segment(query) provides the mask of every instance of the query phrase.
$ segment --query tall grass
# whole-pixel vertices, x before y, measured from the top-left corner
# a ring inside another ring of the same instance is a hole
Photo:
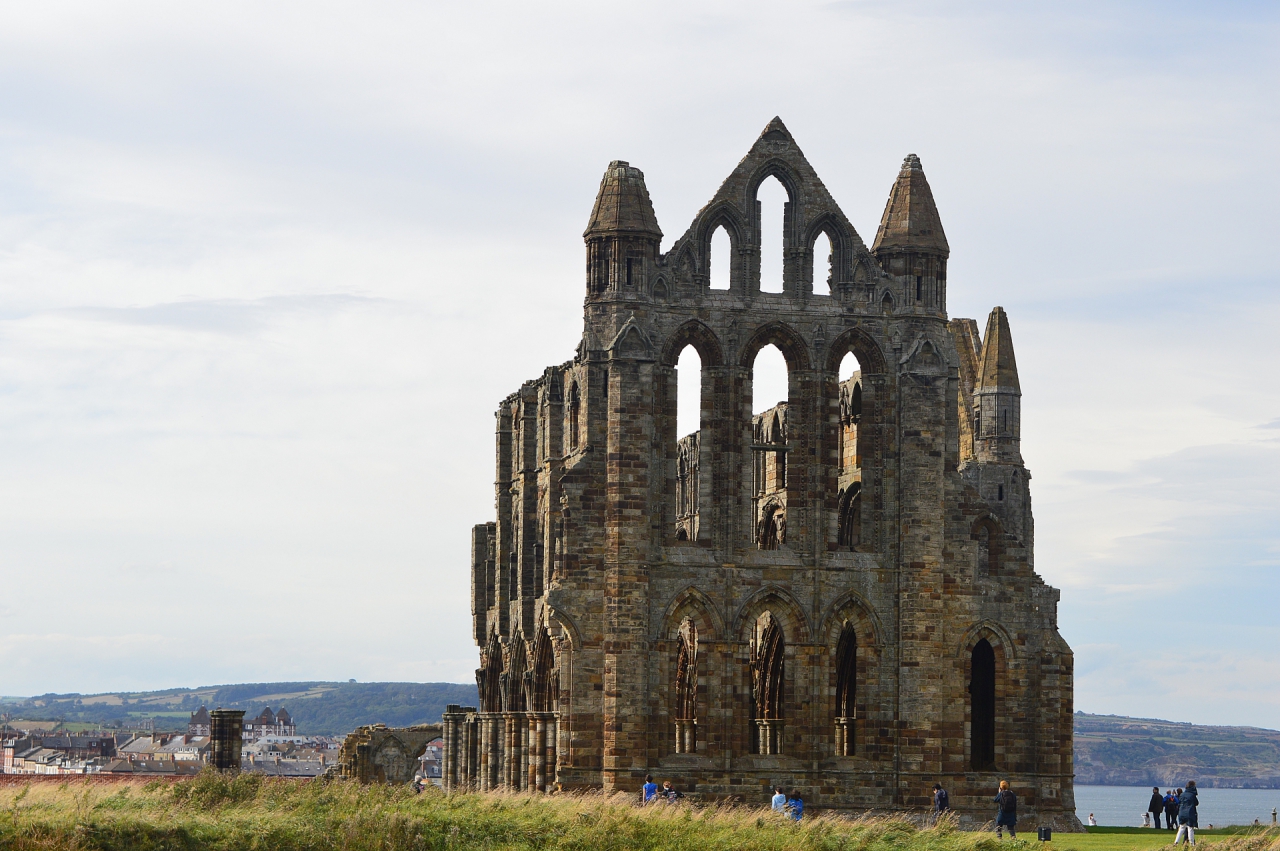
[[[493,794],[444,794],[432,789],[418,796],[407,789],[329,781],[303,783],[246,775],[227,777],[208,771],[190,780],[164,784],[75,782],[0,788],[0,847],[6,851],[146,851],[341,849],[345,851],[400,851],[404,849],[564,849],[568,851],[644,849],[715,851],[988,851],[1011,848],[989,834],[961,832],[948,823],[923,830],[901,819],[822,816],[796,823],[768,811],[738,807],[635,806],[629,798],[594,795],[537,796]],[[1272,833],[1227,840],[1216,848],[1232,851],[1280,851],[1280,834]]]

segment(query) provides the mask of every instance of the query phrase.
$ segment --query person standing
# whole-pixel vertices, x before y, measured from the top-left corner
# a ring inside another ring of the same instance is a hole
[[[998,838],[1002,838],[1002,829],[1007,827],[1012,839],[1016,839],[1016,824],[1017,820],[1016,811],[1017,801],[1015,793],[1011,791],[1007,780],[1001,780],[999,786],[999,790],[994,800],[998,808],[996,823],[996,830]]]
[[[642,804],[649,804],[658,791],[658,787],[651,775],[646,775],[645,782],[642,787]]]
[[[786,811],[791,818],[797,821],[801,821],[803,816],[804,803],[801,795],[798,790],[793,789],[786,802]]]
[[[935,783],[933,787],[934,819],[937,819],[950,811],[949,800],[949,796],[946,790],[942,787],[940,783]]]
[[[1160,829],[1160,815],[1164,812],[1165,806],[1164,798],[1160,793],[1158,787],[1153,787],[1153,791],[1149,804],[1148,812],[1151,814],[1153,829]]]
[[[1178,830],[1175,838],[1174,845],[1180,844],[1185,833],[1189,845],[1195,846],[1194,830],[1198,827],[1198,795],[1195,781],[1191,780],[1179,797]]]
[[[1172,790],[1167,790],[1165,797],[1165,806],[1166,826],[1169,831],[1175,831],[1179,806],[1177,794]]]
[[[774,786],[775,793],[771,800],[771,806],[772,810],[782,812],[787,804],[787,798],[781,786]]]

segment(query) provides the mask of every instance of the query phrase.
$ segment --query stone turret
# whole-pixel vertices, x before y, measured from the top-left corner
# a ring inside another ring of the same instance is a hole
[[[1008,318],[1003,308],[996,306],[989,316],[982,348],[980,367],[974,390],[975,455],[978,461],[1021,465],[1023,461],[1020,452],[1020,403],[1021,393]]]
[[[610,163],[602,179],[584,238],[586,242],[588,259],[588,298],[596,298],[607,294],[628,299],[647,291],[647,278],[657,257],[662,236],[644,180],[643,172],[625,161],[617,160]]]
[[[939,311],[945,310],[946,262],[949,255],[949,248],[934,199],[918,156],[910,153],[905,159],[890,194],[872,249],[882,268],[900,282],[901,308],[913,307]]]
[[[979,358],[978,371],[972,394],[973,462],[964,468],[965,477],[974,485],[1000,518],[1006,530],[1016,536],[1032,552],[1032,519],[1028,482],[1031,474],[1026,470],[1020,451],[1021,391],[1008,318],[1003,308],[996,306],[989,316]]]

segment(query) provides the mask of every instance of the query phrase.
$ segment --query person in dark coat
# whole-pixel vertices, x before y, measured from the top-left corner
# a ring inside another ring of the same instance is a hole
[[[1179,806],[1177,796],[1173,790],[1167,790],[1164,801],[1165,805],[1166,824],[1169,831],[1176,831],[1177,814]]]
[[[999,791],[994,799],[998,809],[996,821],[996,829],[998,838],[1002,838],[1002,829],[1008,827],[1011,838],[1016,839],[1016,825],[1017,821],[1016,810],[1017,802],[1016,795],[1010,790],[1008,781],[1002,780],[999,787]]]
[[[1153,792],[1149,804],[1148,812],[1152,815],[1153,829],[1160,829],[1160,817],[1165,808],[1165,802],[1163,797],[1160,793],[1158,787],[1153,787]]]
[[[1189,845],[1195,846],[1194,830],[1198,827],[1198,795],[1195,780],[1188,781],[1187,787],[1179,797],[1178,828],[1174,845],[1180,844],[1185,833]]]

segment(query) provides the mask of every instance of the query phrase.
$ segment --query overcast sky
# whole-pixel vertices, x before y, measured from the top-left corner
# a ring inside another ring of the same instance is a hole
[[[1078,710],[1280,728],[1280,263],[1277,241],[1280,14],[1268,3],[517,3],[32,3],[4,2],[0,61],[0,693],[13,695],[293,679],[472,681],[477,654],[469,639],[469,527],[493,518],[493,411],[502,396],[572,355],[582,329],[583,231],[603,168],[617,158],[643,169],[669,247],[775,114],[780,116],[868,243],[903,156],[920,154],[950,240],[950,315],[984,319],[997,303],[1010,312],[1024,395],[1023,453],[1032,472],[1039,573],[1062,590],[1061,631],[1075,649]]]

